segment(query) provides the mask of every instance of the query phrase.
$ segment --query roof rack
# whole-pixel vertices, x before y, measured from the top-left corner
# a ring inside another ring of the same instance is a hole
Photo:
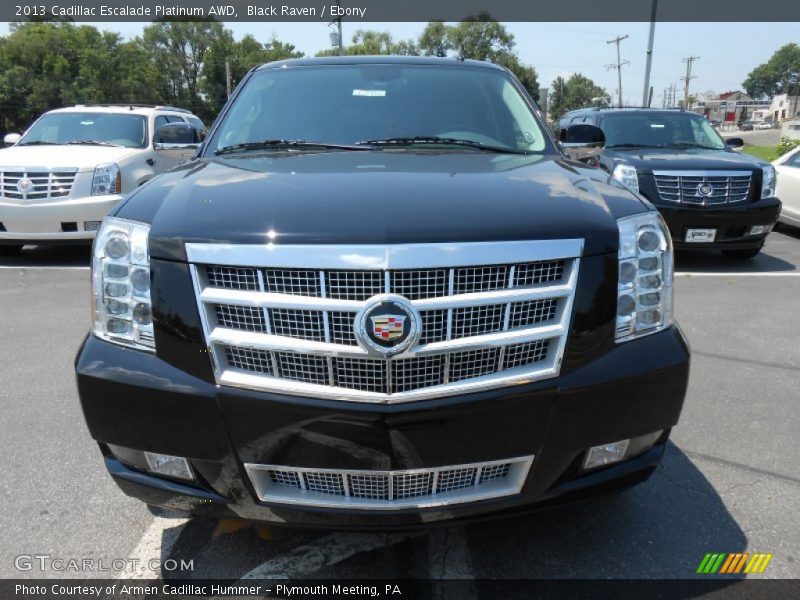
[[[168,110],[183,113],[191,113],[191,111],[186,109],[167,105],[160,105],[134,102],[132,103],[94,103],[76,104],[75,107],[128,107],[132,110],[135,108],[151,108],[161,110]]]

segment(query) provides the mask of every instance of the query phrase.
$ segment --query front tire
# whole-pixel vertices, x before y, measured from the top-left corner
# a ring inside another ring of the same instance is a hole
[[[735,260],[748,260],[753,258],[759,254],[761,250],[761,247],[756,248],[748,249],[724,250],[721,251],[724,257]]]

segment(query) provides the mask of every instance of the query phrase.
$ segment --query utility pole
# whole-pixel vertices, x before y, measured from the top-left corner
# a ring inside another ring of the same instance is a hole
[[[688,102],[689,104],[689,88],[690,80],[694,78],[691,74],[692,67],[692,63],[700,58],[699,56],[691,56],[683,59],[687,66],[686,75],[683,79],[685,84],[684,89],[684,101],[683,106],[685,110],[689,109]]]
[[[621,71],[621,66],[630,64],[630,61],[621,61],[620,54],[620,42],[629,37],[628,34],[624,36],[617,36],[615,39],[607,41],[608,44],[616,44],[617,61],[616,64],[608,65],[607,69],[609,70],[616,69],[618,76],[618,106],[622,108],[623,102]]]
[[[339,16],[329,23],[330,26],[336,23],[337,27],[338,45],[338,55],[341,56],[344,54],[343,40],[342,35],[342,16]],[[336,0],[336,6],[339,7],[340,5],[340,0]]]
[[[651,15],[649,35],[646,59],[646,64],[643,91],[643,101],[642,106],[648,107],[650,103],[650,99],[648,98],[650,83],[650,78],[652,62],[653,47],[657,8],[657,0],[652,0]]]
[[[227,98],[230,98],[232,91],[232,82],[230,66],[229,60],[226,57],[225,62],[226,89]]]

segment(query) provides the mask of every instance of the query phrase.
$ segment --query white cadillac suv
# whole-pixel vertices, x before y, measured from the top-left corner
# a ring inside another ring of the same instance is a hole
[[[191,158],[205,135],[205,128],[201,120],[187,110],[163,106],[125,105],[79,105],[50,111],[42,115],[23,135],[9,134],[5,136],[5,148],[0,151],[0,253],[17,253],[23,245],[73,241],[91,241],[105,215],[129,193],[156,175]]]

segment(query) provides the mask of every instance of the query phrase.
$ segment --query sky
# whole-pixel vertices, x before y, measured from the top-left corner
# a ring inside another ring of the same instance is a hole
[[[672,83],[679,87],[678,97],[682,99],[686,64],[681,60],[688,56],[700,56],[693,64],[689,93],[722,92],[740,89],[743,81],[754,67],[768,60],[774,51],[789,42],[800,43],[800,23],[658,23],[656,27],[651,82],[653,89],[653,105],[661,105],[664,90]],[[630,36],[621,43],[621,58],[631,63],[622,67],[623,98],[627,104],[638,105],[642,102],[649,23],[505,23],[506,27],[514,36],[521,62],[535,67],[541,87],[549,87],[555,77],[578,72],[589,77],[616,97],[617,82],[616,71],[607,68],[616,58],[616,47],[606,42],[618,36]],[[225,23],[237,39],[249,33],[264,42],[274,36],[293,44],[308,55],[329,47],[329,27],[324,23]],[[426,23],[347,23],[343,25],[345,43],[358,28],[389,31],[396,40],[418,37]],[[101,29],[115,30],[127,38],[139,35],[146,23],[106,23],[91,23]],[[8,23],[2,23],[0,34],[8,34]]]

